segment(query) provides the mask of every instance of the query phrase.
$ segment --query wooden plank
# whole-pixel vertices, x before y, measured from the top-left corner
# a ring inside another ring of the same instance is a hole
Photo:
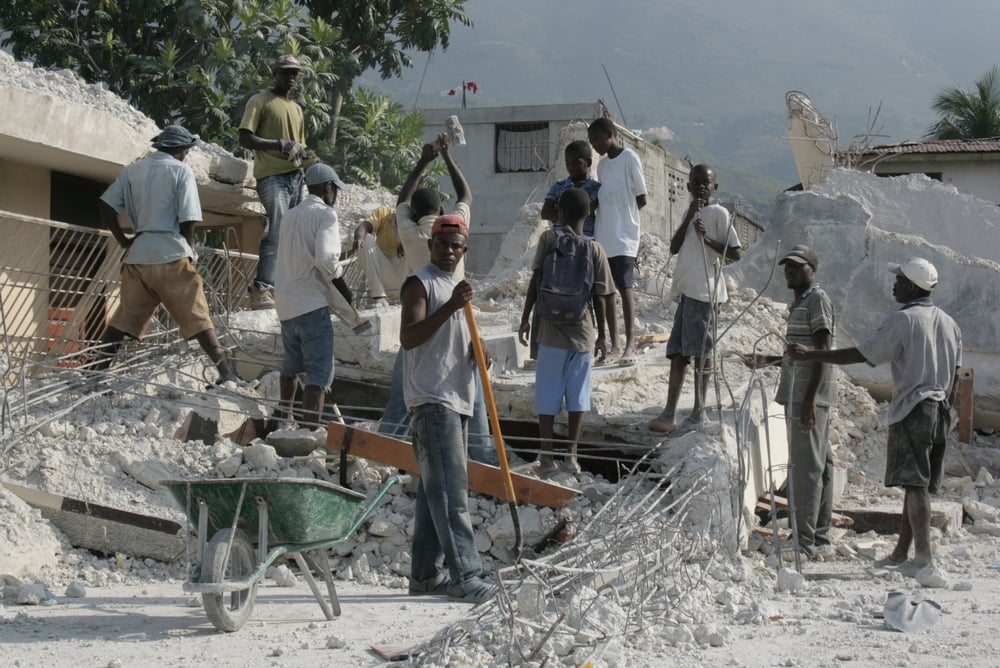
[[[72,545],[110,554],[116,552],[122,552],[133,556],[148,557],[172,563],[183,554],[185,545],[185,530],[183,525],[168,519],[150,516],[50,493],[39,489],[24,486],[4,480],[0,484],[40,511],[42,515],[65,534]]]
[[[402,469],[408,472],[417,473],[418,469],[412,445],[404,441],[361,429],[356,429],[334,422],[328,424],[327,449],[339,452],[348,429],[352,431],[348,454]],[[574,489],[536,478],[512,472],[511,476],[518,502],[554,508],[560,508],[579,493]],[[469,486],[471,490],[507,501],[504,489],[503,475],[500,468],[469,460],[468,465]]]
[[[835,512],[831,516],[831,525],[835,527],[849,527],[853,525],[854,521],[851,517]],[[764,494],[758,499],[755,510],[757,512],[769,513],[771,509],[770,502],[770,494]],[[775,509],[778,511],[787,511],[788,507],[787,498],[775,494]]]

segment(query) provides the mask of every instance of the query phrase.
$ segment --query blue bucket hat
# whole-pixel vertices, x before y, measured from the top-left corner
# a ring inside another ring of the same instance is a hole
[[[170,125],[165,127],[161,133],[152,139],[152,146],[157,149],[170,148],[185,148],[193,146],[198,140],[198,136],[190,133],[187,129],[180,125]]]

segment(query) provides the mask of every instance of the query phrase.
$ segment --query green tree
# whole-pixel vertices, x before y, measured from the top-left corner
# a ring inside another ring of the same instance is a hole
[[[7,31],[1,40],[19,59],[29,59],[42,66],[73,69],[89,82],[102,82],[159,123],[182,122],[204,138],[235,150],[237,125],[246,99],[272,82],[269,64],[281,53],[294,53],[307,67],[297,89],[298,101],[304,106],[310,145],[323,136],[333,144],[336,134],[336,117],[354,79],[368,68],[376,68],[384,78],[398,75],[413,63],[407,52],[448,48],[452,24],[472,25],[463,12],[465,0],[127,0],[87,0],[56,2],[49,0],[19,0],[15,3],[0,3],[0,31]]]
[[[935,98],[932,107],[941,118],[929,128],[925,137],[936,139],[960,139],[994,137],[1000,136],[1000,67],[994,65],[988,72],[975,82],[975,91],[966,91],[958,87],[952,87],[942,90]]]
[[[346,98],[340,120],[340,139],[335,148],[325,141],[320,143],[320,154],[339,169],[350,182],[371,186],[380,184],[390,189],[400,187],[420,156],[421,142],[425,124],[422,116],[418,111],[405,112],[402,105],[388,97],[377,95],[363,88],[357,88]],[[427,183],[437,183],[428,178]]]

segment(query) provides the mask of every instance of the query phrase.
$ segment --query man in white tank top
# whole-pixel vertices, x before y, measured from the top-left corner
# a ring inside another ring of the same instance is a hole
[[[472,298],[472,286],[465,280],[457,281],[454,273],[466,252],[469,227],[462,215],[440,215],[433,224],[429,244],[431,262],[408,277],[402,286],[400,342],[403,349],[403,386],[405,403],[412,416],[413,445],[421,477],[417,491],[409,593],[414,595],[439,594],[476,604],[491,596],[494,590],[480,579],[482,563],[476,546],[468,508],[467,444],[469,419],[473,413],[476,368],[470,359],[471,337],[462,309]]]

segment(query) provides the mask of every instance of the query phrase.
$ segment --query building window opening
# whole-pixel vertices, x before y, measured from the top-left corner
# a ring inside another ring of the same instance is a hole
[[[496,125],[495,148],[495,169],[496,173],[519,172],[543,172],[548,170],[549,126],[547,122],[535,123],[509,123]]]

